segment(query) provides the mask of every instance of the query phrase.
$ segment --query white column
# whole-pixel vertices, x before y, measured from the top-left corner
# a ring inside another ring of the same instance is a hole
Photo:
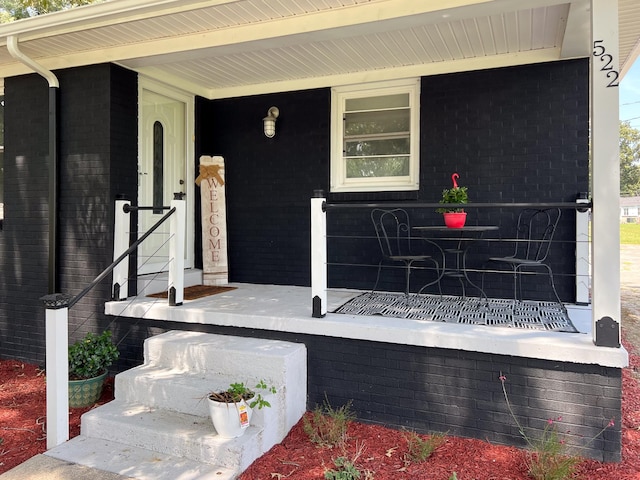
[[[45,320],[46,324],[46,389],[47,449],[50,449],[69,440],[68,365],[68,307],[59,308],[47,308]]]
[[[576,210],[576,302],[579,304],[590,304],[591,300],[590,296],[591,282],[590,257],[589,230],[589,219],[591,210],[587,208],[582,211]],[[588,203],[589,199],[581,198],[576,200],[577,203]]]
[[[326,233],[326,212],[322,209],[327,199],[320,197],[311,198],[311,285],[312,307],[312,316],[317,317],[324,317],[327,312],[327,256]]]
[[[172,306],[178,306],[183,304],[184,294],[184,268],[185,246],[186,212],[186,201],[181,199],[175,199],[171,201],[171,207],[177,209],[170,218],[170,230],[169,251],[170,256],[168,282],[168,292],[169,304]],[[170,293],[174,288],[175,297]]]
[[[591,0],[592,45],[591,74],[592,93],[591,106],[592,187],[593,197],[592,228],[592,256],[593,278],[592,289],[593,311],[593,337],[596,344],[601,345],[612,333],[620,339],[620,313],[619,218],[619,84],[618,29],[618,2],[614,0]]]
[[[130,222],[130,214],[124,211],[125,206],[130,206],[130,201],[118,199],[115,203],[114,238],[114,250],[113,259],[114,261],[122,255],[126,251],[129,246]],[[128,281],[129,257],[127,256],[113,269],[112,292],[112,299],[118,301],[127,299],[128,295]]]

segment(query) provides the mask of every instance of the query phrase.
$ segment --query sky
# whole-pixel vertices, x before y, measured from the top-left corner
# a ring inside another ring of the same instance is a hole
[[[630,121],[632,128],[640,129],[640,58],[638,58],[626,74],[620,84],[619,99],[620,110],[619,117],[621,121]]]

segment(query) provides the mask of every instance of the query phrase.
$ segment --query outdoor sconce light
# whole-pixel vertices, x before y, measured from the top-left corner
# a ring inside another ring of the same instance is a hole
[[[263,118],[264,128],[264,133],[266,137],[271,138],[275,137],[275,128],[276,120],[279,115],[279,109],[273,105],[269,109],[266,117]]]

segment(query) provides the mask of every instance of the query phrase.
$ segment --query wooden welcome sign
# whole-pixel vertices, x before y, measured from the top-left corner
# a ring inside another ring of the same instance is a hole
[[[228,283],[227,236],[224,158],[220,156],[200,156],[199,175],[194,182],[201,187],[202,236],[203,260],[203,285],[223,285]]]

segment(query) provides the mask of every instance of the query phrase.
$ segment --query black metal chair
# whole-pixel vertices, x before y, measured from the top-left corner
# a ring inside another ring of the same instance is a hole
[[[514,300],[518,300],[518,287],[522,298],[522,274],[527,270],[543,269],[547,272],[553,292],[558,303],[564,308],[556,289],[553,277],[553,272],[547,261],[548,256],[554,235],[561,216],[561,210],[557,208],[549,208],[545,209],[526,209],[520,212],[518,219],[515,243],[515,249],[512,255],[501,257],[490,257],[487,262],[508,266],[513,274]],[[482,287],[484,287],[484,276],[487,272],[485,268],[482,277]]]
[[[439,289],[440,267],[438,263],[431,255],[415,253],[412,246],[411,227],[408,214],[404,209],[398,208],[394,209],[372,209],[371,217],[376,233],[382,256],[378,266],[377,278],[373,291],[377,289],[380,278],[381,269],[385,266],[391,266],[399,264],[403,264],[405,271],[405,295],[410,294],[410,277],[412,268],[418,268],[416,264],[425,263],[435,266],[436,280],[421,287],[420,293],[426,288],[437,283]],[[422,238],[417,241],[423,242]]]

